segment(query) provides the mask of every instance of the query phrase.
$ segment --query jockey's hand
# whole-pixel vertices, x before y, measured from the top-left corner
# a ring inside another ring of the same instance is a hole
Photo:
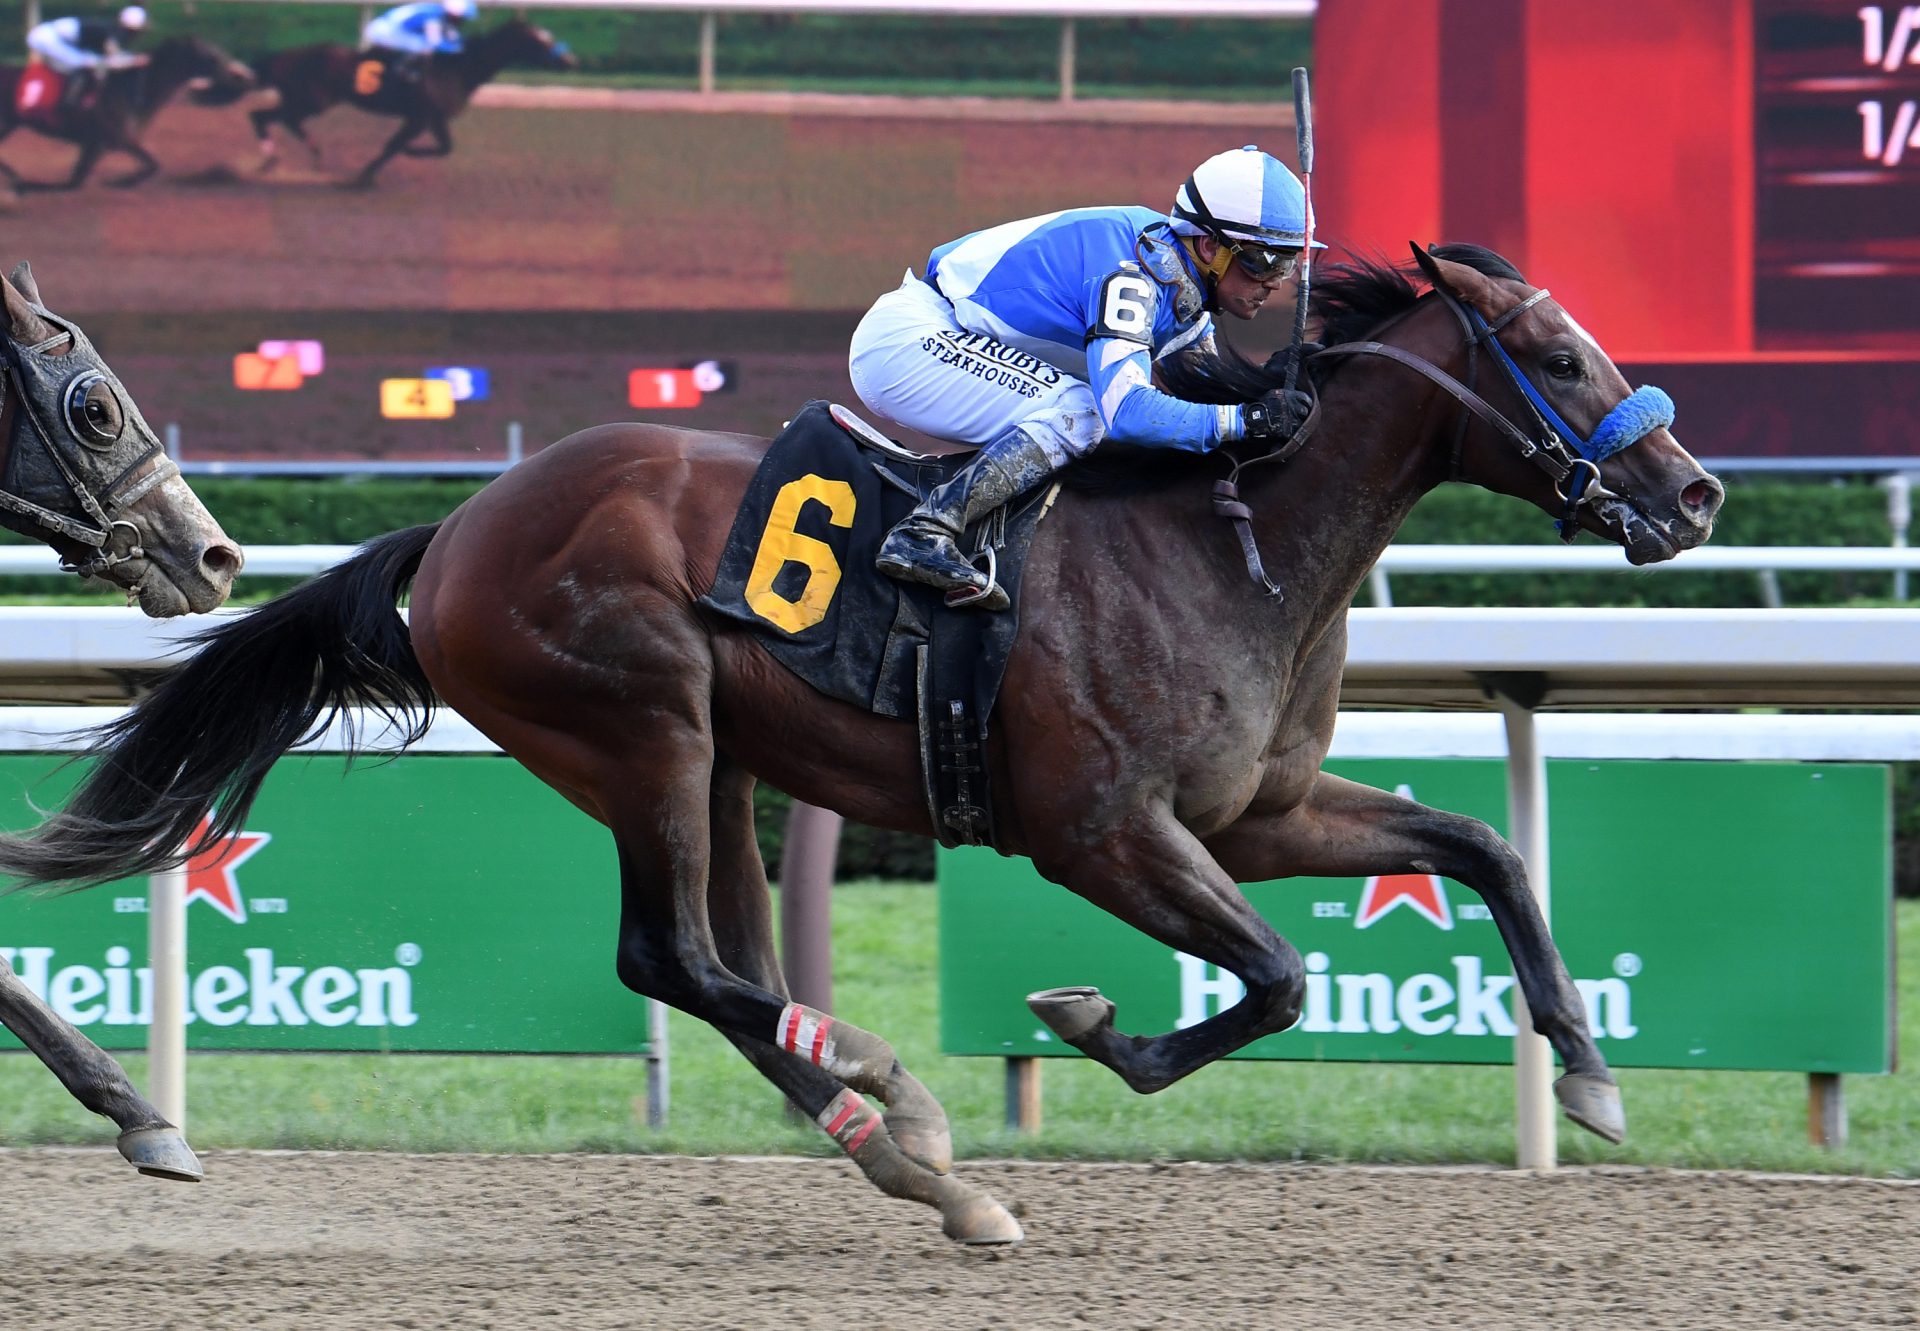
[[[1296,432],[1311,410],[1314,400],[1304,391],[1277,388],[1269,391],[1258,400],[1243,407],[1244,438],[1253,439],[1287,439]]]
[[[1305,363],[1325,348],[1321,342],[1302,342],[1297,348],[1291,344],[1273,353],[1264,364],[1264,372],[1274,377],[1284,379],[1290,364],[1297,354],[1302,363],[1299,374],[1305,374]]]

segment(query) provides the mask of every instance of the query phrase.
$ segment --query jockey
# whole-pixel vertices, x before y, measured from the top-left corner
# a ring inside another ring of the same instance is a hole
[[[107,71],[144,66],[150,58],[131,49],[147,25],[148,15],[142,6],[131,3],[120,10],[113,23],[91,18],[63,17],[42,22],[30,30],[25,41],[31,53],[65,78],[64,104],[74,104],[100,84]]]
[[[849,376],[862,401],[875,413],[936,438],[982,445],[976,457],[894,528],[881,546],[876,566],[889,576],[952,591],[974,591],[983,609],[1005,609],[1007,596],[964,557],[956,543],[967,525],[1037,485],[1106,438],[1134,446],[1204,452],[1240,438],[1286,439],[1311,407],[1307,394],[1276,389],[1245,407],[1187,402],[1153,386],[1154,362],[1187,348],[1214,351],[1214,313],[1250,320],[1291,276],[1305,238],[1304,187],[1287,167],[1254,146],[1213,155],[1178,190],[1170,216],[1138,206],[1071,209],[978,231],[932,250],[924,274],[881,296],[854,331]]]
[[[463,49],[462,25],[474,17],[476,10],[474,0],[413,0],[382,13],[367,23],[362,34],[362,49],[384,51],[392,57],[392,66],[404,75],[414,78],[434,54],[455,54]]]

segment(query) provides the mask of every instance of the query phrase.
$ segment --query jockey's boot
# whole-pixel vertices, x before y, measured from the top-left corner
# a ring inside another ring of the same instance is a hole
[[[875,567],[888,576],[978,597],[963,602],[987,611],[1004,611],[1011,603],[1005,591],[964,557],[957,543],[969,525],[1044,482],[1056,468],[1036,438],[1017,428],[986,445],[956,475],[935,490],[888,534],[880,548]]]

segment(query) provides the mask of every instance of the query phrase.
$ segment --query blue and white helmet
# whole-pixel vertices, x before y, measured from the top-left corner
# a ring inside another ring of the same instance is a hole
[[[1170,217],[1174,231],[1189,236],[1210,235],[1223,240],[1239,240],[1274,249],[1300,249],[1306,241],[1305,191],[1299,179],[1282,163],[1253,144],[1218,154],[1201,163],[1178,190]],[[1326,248],[1316,240],[1313,249]]]

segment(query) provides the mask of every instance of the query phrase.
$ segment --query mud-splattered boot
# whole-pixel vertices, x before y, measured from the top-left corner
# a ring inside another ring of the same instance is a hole
[[[971,596],[963,603],[988,611],[1004,611],[1011,603],[1005,591],[964,557],[957,543],[967,526],[1045,481],[1056,469],[1039,442],[1018,428],[985,445],[956,475],[935,490],[887,535],[880,548],[875,567],[887,576]]]

